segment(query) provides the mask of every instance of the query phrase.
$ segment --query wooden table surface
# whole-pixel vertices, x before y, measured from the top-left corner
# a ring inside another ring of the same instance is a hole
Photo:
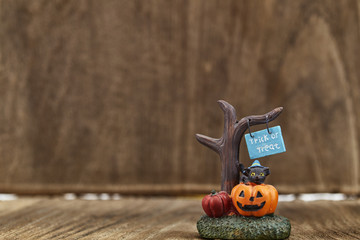
[[[196,227],[196,222],[203,213],[201,206],[201,198],[129,197],[124,197],[117,200],[96,200],[92,201],[79,199],[73,200],[66,200],[61,197],[51,198],[37,197],[35,198],[20,198],[16,200],[0,202],[0,239],[199,239]],[[294,202],[279,202],[277,213],[290,219],[292,226],[291,239],[360,239],[360,200],[334,201],[326,201],[304,202],[298,200]]]

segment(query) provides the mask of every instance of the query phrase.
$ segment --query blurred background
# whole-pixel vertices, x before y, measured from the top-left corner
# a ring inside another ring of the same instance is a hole
[[[185,1],[151,0],[147,1],[117,0],[62,0],[58,1],[34,0],[0,0],[0,192],[27,194],[42,194],[100,192],[128,194],[154,194],[169,195],[207,193],[212,189],[220,189],[220,161],[217,154],[196,141],[195,134],[199,133],[216,138],[221,137],[223,129],[223,113],[216,102],[221,98],[236,107],[238,119],[248,115],[265,113],[282,105],[285,111],[270,126],[281,125],[287,152],[259,159],[262,165],[270,167],[271,173],[266,182],[276,186],[280,193],[338,192],[349,194],[360,194],[360,184],[360,1],[351,0],[239,1],[203,0]],[[251,165],[244,139],[240,149],[240,162],[247,166]],[[252,127],[252,131],[264,129],[265,125]]]

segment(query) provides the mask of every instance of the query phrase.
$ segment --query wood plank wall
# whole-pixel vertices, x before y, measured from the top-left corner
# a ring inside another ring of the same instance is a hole
[[[347,0],[247,1],[206,0],[202,1],[119,1],[63,0],[59,1],[33,0],[0,0],[0,192],[38,193],[85,192],[107,192],[163,194],[208,192],[220,185],[220,163],[215,153],[196,142],[195,132],[215,137],[221,136],[223,125],[223,114],[215,101],[222,98],[235,106],[239,118],[252,114],[262,114],[278,106],[284,106],[284,112],[271,126],[281,124],[287,149],[286,153],[261,159],[262,164],[270,167],[272,173],[267,182],[273,184],[283,193],[316,192],[331,192],[360,193],[360,81],[360,1]],[[239,158],[247,166],[251,163],[243,141]]]

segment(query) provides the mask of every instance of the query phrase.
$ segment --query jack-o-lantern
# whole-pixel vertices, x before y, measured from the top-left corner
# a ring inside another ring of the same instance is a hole
[[[259,185],[251,183],[247,184],[240,183],[233,188],[231,194],[232,201],[237,210],[241,215],[246,216],[254,216],[259,217],[270,214],[274,213],[278,202],[278,193],[276,189],[271,185],[261,184]]]

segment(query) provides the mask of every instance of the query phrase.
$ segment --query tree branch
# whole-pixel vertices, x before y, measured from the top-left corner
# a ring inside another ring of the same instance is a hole
[[[227,102],[223,100],[219,100],[217,101],[221,109],[223,110],[224,114],[224,133],[226,133],[228,132],[228,128],[233,126],[236,122],[236,111],[234,107],[232,105]]]
[[[221,149],[220,148],[221,143],[221,139],[217,139],[213,138],[200,134],[196,134],[196,138],[199,142],[213,150],[218,153],[220,153]]]
[[[216,152],[220,154],[222,150],[222,146],[221,148],[223,138],[224,136],[228,136],[229,130],[229,128],[233,128],[233,127],[236,122],[236,111],[234,107],[225,101],[223,100],[219,100],[217,101],[224,114],[224,126],[223,137],[219,139],[212,138],[201,134],[196,134],[196,139],[202,144],[208,147]]]
[[[265,124],[267,120],[269,122],[270,122],[277,118],[281,113],[283,109],[283,107],[278,107],[267,113],[262,115],[253,115],[242,118],[236,125],[235,128],[235,134],[234,132],[235,139],[240,139],[248,127],[247,122],[249,119],[249,125],[251,126],[261,124]]]

